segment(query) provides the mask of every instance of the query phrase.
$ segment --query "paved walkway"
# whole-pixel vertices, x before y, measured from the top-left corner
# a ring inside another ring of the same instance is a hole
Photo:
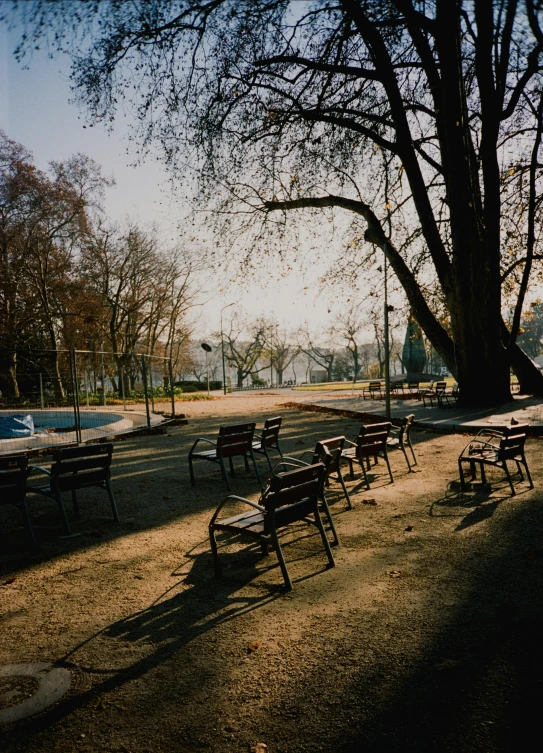
[[[402,418],[414,412],[417,425],[445,432],[475,433],[485,426],[498,429],[510,424],[513,417],[520,423],[527,423],[530,427],[530,434],[543,434],[543,399],[523,396],[514,398],[512,402],[493,409],[470,409],[453,406],[443,409],[428,406],[424,407],[422,401],[414,399],[400,400],[391,399],[391,420]],[[305,402],[339,410],[357,411],[385,415],[385,400],[363,400],[360,395],[340,395],[331,392],[309,393],[298,392],[297,396],[305,395],[303,398],[293,398],[298,402]]]

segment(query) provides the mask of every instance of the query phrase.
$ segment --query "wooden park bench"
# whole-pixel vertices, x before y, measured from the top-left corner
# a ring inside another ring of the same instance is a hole
[[[466,489],[463,464],[469,464],[472,479],[476,479],[476,465],[480,466],[482,483],[486,484],[485,466],[493,466],[501,468],[505,473],[511,489],[511,494],[515,496],[515,490],[507,462],[515,461],[521,481],[523,480],[522,466],[524,467],[530,487],[533,488],[533,483],[527,463],[524,448],[526,437],[526,432],[508,431],[504,434],[495,436],[495,443],[482,438],[485,435],[479,435],[473,438],[460,454],[458,461],[460,480],[462,490]],[[512,427],[513,431],[518,427]]]
[[[414,414],[410,414],[402,420],[399,427],[392,425],[390,431],[398,436],[388,437],[387,442],[387,449],[400,449],[404,454],[408,467],[409,471],[411,471],[411,466],[407,451],[408,447],[411,453],[414,465],[417,465],[417,461],[411,441],[410,434],[411,428],[415,417]]]
[[[209,535],[216,579],[220,578],[222,569],[218,553],[216,533],[220,531],[245,535],[257,540],[264,555],[268,554],[268,546],[272,546],[276,552],[287,591],[292,589],[292,583],[283,554],[278,535],[279,529],[301,521],[314,526],[318,529],[328,560],[328,567],[333,567],[335,563],[319,512],[319,500],[325,476],[325,466],[321,463],[281,473],[274,474],[259,499],[258,503],[233,495],[223,500],[214,513],[209,524]],[[251,508],[249,511],[226,518],[218,518],[224,506],[231,503],[242,503]]]
[[[270,471],[273,471],[273,468],[270,457],[269,452],[272,448],[277,451],[281,457],[283,456],[278,439],[282,421],[282,416],[266,419],[263,430],[255,430],[256,441],[253,441],[253,452],[264,455],[268,462]]]
[[[0,505],[11,505],[16,507],[21,513],[28,538],[33,549],[38,547],[33,529],[27,504],[25,487],[27,477],[29,472],[28,465],[28,458],[24,455],[19,455],[15,456],[0,456]]]
[[[346,440],[346,444],[351,445],[342,451],[342,458],[348,462],[350,470],[351,477],[354,476],[353,462],[357,462],[361,467],[367,489],[370,488],[366,467],[370,468],[370,459],[373,458],[376,465],[379,456],[384,458],[388,469],[391,483],[395,482],[394,481],[388,457],[387,448],[387,443],[391,426],[391,422],[383,422],[383,423],[363,425],[355,442]]]
[[[363,399],[376,399],[376,396],[382,400],[383,396],[382,385],[380,381],[370,381],[368,385],[362,389],[362,395]]]
[[[195,486],[195,479],[193,467],[193,460],[203,460],[220,465],[222,478],[226,483],[228,490],[231,490],[225,465],[225,460],[228,460],[231,475],[235,476],[233,457],[243,457],[247,472],[249,468],[248,459],[251,459],[259,484],[260,478],[254,454],[253,442],[255,430],[255,423],[244,423],[246,424],[233,425],[220,427],[218,437],[214,440],[203,437],[198,438],[191,447],[188,458],[191,485]],[[204,443],[211,446],[209,450],[197,450],[198,443]]]
[[[30,466],[30,472],[39,471],[47,475],[47,484],[27,484],[27,492],[36,493],[56,500],[68,536],[71,531],[61,495],[66,492],[71,492],[74,516],[77,520],[80,516],[77,495],[77,491],[86,488],[97,488],[104,489],[109,497],[115,522],[120,522],[111,485],[111,467],[113,448],[112,443],[104,443],[72,447],[58,448],[53,451],[51,468],[47,469],[40,466]]]

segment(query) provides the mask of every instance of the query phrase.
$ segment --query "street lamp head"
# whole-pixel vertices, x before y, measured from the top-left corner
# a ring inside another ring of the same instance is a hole
[[[212,347],[209,344],[205,343],[201,343],[201,346],[204,351],[208,353],[212,351]]]

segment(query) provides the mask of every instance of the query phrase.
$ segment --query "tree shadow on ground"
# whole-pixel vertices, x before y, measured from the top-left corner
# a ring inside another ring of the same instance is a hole
[[[523,500],[512,514],[495,523],[492,535],[484,537],[480,546],[466,554],[456,567],[470,574],[461,601],[451,616],[435,625],[433,640],[417,653],[402,678],[385,693],[376,685],[370,690],[362,672],[359,678],[359,692],[366,695],[372,692],[378,700],[348,745],[335,747],[342,752],[417,753],[428,751],[443,753],[474,753],[478,751],[508,753],[529,749],[540,735],[540,702],[543,690],[543,643],[540,638],[543,627],[543,608],[540,595],[543,586],[541,536],[543,532],[543,513],[539,499],[532,497],[530,501]],[[453,566],[449,575],[440,579],[439,592],[458,589],[458,570]],[[490,503],[495,510],[502,499]]]

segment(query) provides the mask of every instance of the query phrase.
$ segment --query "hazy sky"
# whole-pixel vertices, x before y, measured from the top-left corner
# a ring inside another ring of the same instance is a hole
[[[164,239],[174,241],[178,238],[177,223],[184,210],[171,200],[166,172],[158,162],[149,160],[143,165],[133,166],[135,156],[127,154],[127,123],[119,122],[111,136],[101,127],[89,127],[75,105],[70,105],[69,67],[64,60],[50,60],[44,52],[36,53],[25,71],[12,55],[18,37],[0,29],[0,126],[10,138],[20,143],[32,152],[37,166],[43,170],[51,160],[61,161],[78,152],[86,154],[102,165],[104,173],[115,177],[116,187],[107,190],[106,211],[111,218],[120,221],[128,217],[143,223],[156,223]],[[200,309],[199,331],[203,335],[218,330],[220,308],[233,301],[239,301],[239,308],[252,318],[262,314],[276,319],[282,327],[293,328],[309,320],[324,331],[330,320],[327,309],[337,307],[340,296],[319,295],[317,281],[326,268],[323,263],[311,266],[303,272],[297,266],[285,277],[279,277],[280,270],[276,267],[276,278],[263,287],[254,285],[243,273],[217,280],[215,275],[207,275],[205,285],[214,287],[215,291],[207,297],[205,308]],[[237,307],[231,307],[225,316]]]

